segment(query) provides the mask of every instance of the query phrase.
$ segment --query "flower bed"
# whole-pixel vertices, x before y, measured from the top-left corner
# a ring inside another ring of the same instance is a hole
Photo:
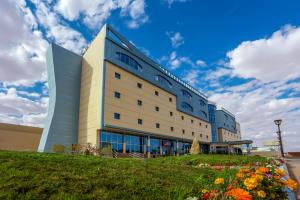
[[[287,193],[285,188],[295,191],[298,186],[296,182],[286,176],[285,171],[281,168],[282,160],[277,160],[271,159],[266,163],[256,163],[251,165],[237,166],[218,166],[201,163],[197,167],[205,168],[209,168],[222,171],[223,170],[235,170],[235,172],[226,177],[217,177],[215,180],[208,184],[206,188],[202,188],[198,195],[190,199],[231,199],[240,200],[263,199],[288,199]]]

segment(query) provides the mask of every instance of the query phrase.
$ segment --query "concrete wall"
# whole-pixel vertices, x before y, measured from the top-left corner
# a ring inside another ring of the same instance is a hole
[[[78,143],[83,144],[89,143],[94,144],[98,144],[98,137],[97,130],[102,127],[103,104],[104,92],[104,76],[105,72],[104,59],[104,51],[106,31],[106,25],[101,30],[101,31],[88,48],[83,56],[82,67],[81,88],[80,101],[79,128]]]
[[[105,126],[115,126],[123,128],[153,133],[159,135],[192,140],[195,136],[200,141],[207,142],[211,142],[211,128],[208,122],[182,112],[177,109],[177,99],[174,95],[135,75],[130,73],[119,67],[107,61],[106,66],[105,102],[104,123]],[[121,93],[121,99],[114,98],[114,91]],[[120,120],[114,119],[114,113],[118,113],[122,116]],[[136,122],[139,118],[143,120],[143,124],[141,126]],[[115,71],[121,75],[121,79],[115,78]],[[137,100],[142,100],[142,106],[137,105]],[[137,88],[137,83],[142,83],[142,88]],[[156,123],[160,123],[160,128],[156,128]],[[154,110],[157,105],[159,107],[159,111]],[[155,91],[159,92],[158,96],[155,95]],[[174,131],[172,132],[170,127],[174,127]],[[170,112],[173,112],[173,116],[170,116]],[[173,98],[170,103],[169,98]],[[184,128],[185,133],[181,132]],[[185,118],[182,120],[182,116]],[[194,137],[192,134],[194,131]]]
[[[25,151],[37,151],[39,143],[43,129],[41,128],[25,126],[10,124],[8,124],[0,123],[0,149],[3,150]]]
[[[38,150],[44,152],[50,152],[54,144],[61,144],[66,146],[70,146],[75,143],[77,143],[78,129],[79,107],[80,84],[81,74],[81,56],[67,50],[59,46],[53,44],[48,48],[46,57],[47,61],[47,66],[49,90],[49,101],[48,114],[45,123],[45,127],[41,139]]]

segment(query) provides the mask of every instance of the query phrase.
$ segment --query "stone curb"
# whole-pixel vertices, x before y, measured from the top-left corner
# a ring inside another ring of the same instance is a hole
[[[296,197],[295,193],[290,189],[288,188],[283,189],[286,191],[288,195],[288,199],[291,200],[297,200]],[[289,174],[286,164],[287,163],[283,163],[281,167],[279,168],[282,168],[285,172],[286,174],[285,179],[288,179],[290,177]]]

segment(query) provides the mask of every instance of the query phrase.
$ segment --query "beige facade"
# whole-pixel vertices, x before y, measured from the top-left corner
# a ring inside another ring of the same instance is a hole
[[[211,142],[211,128],[209,123],[181,112],[176,109],[176,96],[175,96],[144,80],[108,62],[106,64],[105,102],[104,107],[104,126],[115,126],[127,129],[131,129],[156,134],[162,136],[167,136],[192,140],[195,136],[199,141],[206,142]],[[120,114],[120,119],[118,120],[114,119],[114,113]],[[115,98],[113,94],[116,92],[120,93],[120,98]],[[120,79],[115,78],[115,72],[121,75]],[[142,119],[142,124],[138,124],[138,119]],[[142,88],[136,87],[139,82],[142,86]],[[142,105],[138,105],[138,100],[142,101]],[[158,129],[155,124],[160,124]],[[156,111],[156,107],[158,107],[159,111]],[[154,94],[158,91],[158,95]]]
[[[82,66],[82,76],[81,80],[80,101],[79,121],[78,136],[78,143],[81,144],[91,143],[92,144],[98,144],[98,137],[97,130],[100,128],[102,107],[103,87],[103,62],[104,46],[106,31],[104,27],[91,44],[85,53],[83,57]]]
[[[43,129],[41,128],[25,126],[10,124],[8,124],[0,123],[0,149],[3,150],[25,151],[36,151],[38,147]]]
[[[236,141],[241,140],[241,138],[240,131],[236,133],[234,133],[225,129],[221,128],[218,128],[218,133],[219,141],[221,142]]]

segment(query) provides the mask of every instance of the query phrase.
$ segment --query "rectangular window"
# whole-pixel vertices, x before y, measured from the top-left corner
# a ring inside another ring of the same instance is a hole
[[[170,116],[173,116],[173,112],[170,112]]]
[[[119,120],[120,120],[120,114],[118,113],[114,113],[114,119]]]
[[[185,134],[185,130],[183,128],[182,130],[182,134]]]
[[[208,135],[206,137],[208,140]]]
[[[170,96],[169,101],[170,102],[172,102],[172,98]]]
[[[156,123],[156,128],[160,128],[160,124],[158,123]]]
[[[201,126],[202,125],[200,121],[199,126]]]
[[[171,132],[175,131],[174,130],[174,127],[170,127]]]
[[[202,138],[202,134],[200,134],[201,139]]]
[[[119,73],[115,72],[115,78],[117,79],[121,79],[121,75]]]
[[[142,119],[138,119],[138,124],[142,125],[143,124],[143,120]]]
[[[137,100],[137,104],[140,106],[142,106],[142,101],[141,100]]]
[[[159,107],[156,106],[155,109],[157,111],[159,111]]]
[[[121,95],[119,92],[114,92],[114,97],[120,99]]]
[[[159,92],[157,91],[155,91],[155,95],[158,96],[159,96]]]
[[[194,132],[192,132],[192,136],[194,136]]]
[[[208,127],[206,124],[206,129]]]
[[[192,124],[194,122],[192,118],[191,121]]]
[[[142,84],[141,83],[137,83],[137,87],[140,88],[142,88]]]
[[[184,116],[181,116],[181,119],[184,120]]]

